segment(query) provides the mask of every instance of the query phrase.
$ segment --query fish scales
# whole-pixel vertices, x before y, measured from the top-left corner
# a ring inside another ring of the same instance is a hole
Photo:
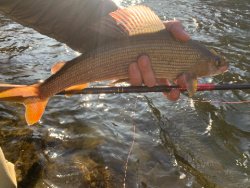
[[[57,74],[53,75],[40,86],[40,97],[45,98],[49,97],[69,87],[74,85],[97,81],[119,79],[128,79],[128,66],[137,60],[138,56],[142,54],[148,54],[151,60],[153,69],[157,77],[162,78],[174,79],[177,75],[183,72],[188,71],[192,68],[194,64],[203,62],[208,60],[210,57],[203,53],[201,46],[191,40],[185,44],[174,40],[167,32],[162,32],[154,35],[135,37],[133,39],[114,42],[108,45],[99,48],[83,55],[67,63]]]

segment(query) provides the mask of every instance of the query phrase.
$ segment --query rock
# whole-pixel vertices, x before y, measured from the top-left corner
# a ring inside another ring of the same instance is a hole
[[[44,159],[42,153],[42,141],[36,138],[33,138],[33,131],[28,128],[16,129],[0,129],[0,138],[1,136],[0,144],[5,154],[7,160],[11,161],[15,166],[16,175],[18,187],[32,187],[37,181],[43,167]]]

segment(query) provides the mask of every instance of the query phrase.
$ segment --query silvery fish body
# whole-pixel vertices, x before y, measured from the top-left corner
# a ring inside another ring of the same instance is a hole
[[[43,98],[50,97],[63,90],[74,85],[82,84],[96,81],[111,80],[128,79],[128,68],[131,63],[136,62],[139,55],[146,54],[150,57],[153,69],[157,78],[166,78],[173,81],[178,75],[185,72],[189,72],[194,74],[198,77],[209,76],[220,73],[219,68],[222,65],[217,62],[219,57],[211,52],[203,45],[196,41],[190,40],[187,42],[180,42],[175,40],[167,30],[158,33],[143,35],[145,36],[137,36],[124,40],[116,41],[85,54],[68,62],[55,74],[49,78],[40,86],[41,96]]]

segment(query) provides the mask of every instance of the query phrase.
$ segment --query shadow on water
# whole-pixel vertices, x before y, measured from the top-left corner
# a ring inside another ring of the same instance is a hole
[[[250,185],[250,172],[249,168],[250,152],[250,112],[249,103],[235,104],[228,104],[223,102],[242,101],[250,100],[249,91],[216,91],[199,93],[192,99],[188,99],[184,94],[178,102],[167,101],[161,94],[101,95],[89,95],[66,98],[61,96],[54,97],[50,102],[43,118],[37,126],[31,127],[26,126],[23,114],[23,109],[20,105],[11,103],[0,103],[0,144],[6,154],[6,158],[15,164],[20,187],[123,187],[176,187],[213,187],[244,188]],[[240,0],[236,2],[232,0],[215,1],[209,0],[195,0],[165,1],[161,0],[127,1],[116,0],[124,6],[142,3],[151,7],[164,19],[179,18],[193,38],[201,41],[226,56],[230,63],[230,71],[226,74],[210,78],[201,79],[200,82],[215,82],[246,83],[250,82],[250,34],[250,5],[247,0]],[[64,45],[37,33],[31,29],[23,27],[0,15],[0,61],[1,65],[0,74],[1,82],[21,84],[30,84],[49,76],[50,68],[57,61],[70,59],[78,55]],[[126,161],[133,142],[133,146],[126,169]]]
[[[186,159],[186,156],[182,156],[180,152],[178,151],[178,147],[174,141],[176,137],[180,137],[181,133],[177,130],[173,123],[166,117],[162,117],[161,113],[154,105],[151,100],[147,99],[148,100],[148,104],[154,115],[158,121],[159,122],[160,136],[163,145],[167,148],[169,153],[171,153],[173,158],[180,168],[191,174],[196,177],[196,179],[199,184],[203,186],[210,187],[216,187],[215,183],[210,182],[205,176],[204,174],[192,166],[192,162],[188,161],[188,159]]]

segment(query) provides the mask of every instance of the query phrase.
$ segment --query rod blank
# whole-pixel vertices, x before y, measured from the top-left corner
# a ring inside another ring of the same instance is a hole
[[[87,88],[82,90],[70,91],[66,91],[56,94],[59,95],[63,95],[68,94],[66,95],[85,94],[111,94],[130,93],[138,93],[157,92],[168,92],[172,89],[176,88],[181,90],[182,92],[186,92],[186,88],[182,88],[177,85],[169,86],[164,85],[160,85],[160,86],[149,87],[143,86],[139,86],[119,87],[99,87]],[[212,84],[199,84],[197,90],[198,91],[204,91],[223,90],[246,90],[250,89],[250,84],[222,84],[218,85]]]

